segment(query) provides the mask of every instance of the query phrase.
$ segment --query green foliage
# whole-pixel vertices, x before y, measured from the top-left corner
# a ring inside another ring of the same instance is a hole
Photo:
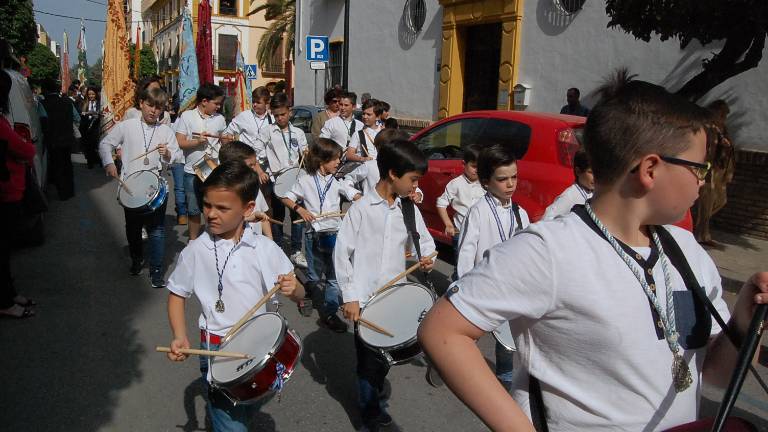
[[[257,49],[257,60],[259,65],[263,66],[271,63],[276,52],[282,47],[282,43],[285,38],[288,51],[288,57],[292,59],[294,52],[295,30],[296,4],[295,0],[267,0],[265,3],[251,10],[248,15],[256,14],[263,11],[265,14],[265,19],[271,23],[260,40]]]
[[[60,66],[58,58],[53,54],[49,48],[41,44],[37,44],[28,56],[28,65],[31,70],[30,80],[34,83],[39,84],[46,80],[54,80],[58,79],[60,71]]]
[[[149,45],[144,45],[140,51],[139,58],[139,79],[148,76],[153,75],[157,73],[157,64],[154,55]],[[134,76],[135,50],[135,45],[132,43],[130,50],[131,56],[129,66],[132,78]]]
[[[101,88],[102,82],[102,58],[100,57],[93,65],[89,67],[87,72],[88,80],[89,85],[93,85]]]
[[[0,4],[0,36],[10,42],[13,47],[17,55],[28,55],[34,50],[37,43],[37,32],[32,7],[32,1],[28,0],[2,0]]]
[[[665,1],[630,0],[606,0],[606,11],[611,19],[607,27],[618,27],[637,38],[647,42],[656,34],[662,40],[677,39],[683,49],[695,40],[704,46],[716,41],[725,41],[721,50],[702,63],[702,71],[686,83],[677,93],[696,101],[717,85],[734,76],[759,65],[768,32],[768,0],[687,0]]]

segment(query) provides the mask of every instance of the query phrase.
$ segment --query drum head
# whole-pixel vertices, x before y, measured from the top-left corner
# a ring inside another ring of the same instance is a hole
[[[382,348],[390,348],[399,346],[408,342],[416,337],[418,327],[425,314],[433,305],[435,301],[435,296],[427,287],[414,283],[405,283],[396,285],[390,289],[372,298],[368,304],[362,309],[361,317],[385,329],[396,336],[391,337],[372,330],[362,325],[358,325],[358,334],[361,339],[371,346]]]
[[[127,176],[124,181],[131,193],[129,194],[124,187],[120,187],[118,194],[118,199],[121,205],[129,209],[137,209],[145,206],[153,200],[158,194],[160,190],[160,179],[153,171],[138,171]]]
[[[284,319],[276,313],[265,313],[250,319],[236,334],[232,339],[220,345],[220,350],[250,354],[253,358],[247,359],[242,359],[222,357],[214,357],[211,363],[211,370],[214,381],[224,383],[233,381],[255,368],[260,367],[266,362],[268,356],[272,354],[285,336],[286,326]]]
[[[516,351],[516,346],[510,329],[509,322],[506,322],[493,331],[493,335],[496,340],[508,350],[512,351]]]
[[[275,195],[281,198],[287,196],[286,195],[297,181],[301,171],[298,167],[293,167],[286,169],[277,174],[274,185],[274,189]]]

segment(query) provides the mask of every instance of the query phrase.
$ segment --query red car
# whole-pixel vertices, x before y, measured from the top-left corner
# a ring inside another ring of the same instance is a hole
[[[424,200],[419,206],[429,230],[436,240],[451,245],[451,239],[443,233],[444,226],[436,210],[436,200],[443,192],[447,183],[463,172],[462,149],[471,144],[487,145],[493,143],[512,144],[516,149],[518,157],[518,185],[513,199],[527,211],[533,223],[542,217],[547,206],[574,181],[572,162],[573,156],[579,146],[586,118],[559,114],[516,111],[477,111],[456,115],[437,122],[413,135],[411,139],[429,158],[428,173],[420,180],[420,187],[424,193]],[[689,230],[693,227],[689,212],[679,225]]]

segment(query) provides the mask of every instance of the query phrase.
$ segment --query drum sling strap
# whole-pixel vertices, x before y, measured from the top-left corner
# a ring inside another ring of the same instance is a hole
[[[516,224],[516,228],[514,231],[516,232],[522,229],[522,222],[519,209],[519,205],[513,202],[512,201],[512,206],[513,212],[515,219]]]
[[[404,223],[407,231],[412,241],[418,260],[421,261],[422,256],[420,246],[420,235],[417,231],[415,217],[415,205],[410,198],[400,198],[401,210],[403,214]],[[436,291],[429,277],[429,273],[422,270],[424,278],[424,284],[433,291]]]
[[[359,130],[358,133],[360,144],[364,150],[365,151],[365,155],[368,156],[370,155],[369,152],[367,144],[366,135],[364,131],[365,130]]]
[[[663,249],[670,262],[680,274],[687,289],[693,292],[696,302],[705,307],[715,320],[729,339],[738,349],[741,345],[741,337],[733,329],[729,328],[697,280],[684,254],[671,234],[661,226],[656,226],[656,230]],[[546,409],[544,405],[540,383],[537,378],[529,376],[529,390],[531,419],[536,430],[540,432],[548,432]],[[576,205],[572,210],[594,231],[602,238],[606,239],[587,213],[583,205]]]

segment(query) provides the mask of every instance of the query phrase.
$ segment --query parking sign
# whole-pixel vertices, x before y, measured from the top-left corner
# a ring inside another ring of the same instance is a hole
[[[315,36],[307,35],[306,40],[306,55],[307,61],[313,62],[329,62],[329,45],[327,36]]]

